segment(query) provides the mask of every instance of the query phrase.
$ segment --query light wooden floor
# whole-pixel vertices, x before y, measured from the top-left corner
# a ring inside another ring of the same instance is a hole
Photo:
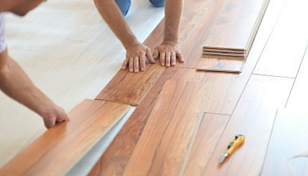
[[[22,18],[9,14],[6,15],[6,32],[10,55],[18,61],[31,78],[35,84],[53,100],[58,104],[64,108],[67,112],[86,98],[94,99],[98,94],[119,70],[125,55],[125,51],[120,43],[99,15],[94,5],[93,1],[79,0],[70,0],[66,1],[54,0],[43,4]],[[31,111],[8,98],[1,91],[0,96],[0,168],[26,146],[39,136],[46,130],[40,117]],[[163,8],[154,8],[148,1],[142,0],[133,0],[131,9],[126,19],[139,40],[143,42],[148,35],[160,21],[163,17]]]
[[[305,22],[307,15],[307,3],[303,0],[271,0],[268,12],[263,21],[252,49],[241,75],[214,73],[209,74],[203,79],[213,82],[213,88],[205,111],[211,116],[220,116],[223,123],[215,133],[222,138],[216,139],[217,143],[205,163],[208,167],[201,172],[206,175],[216,175],[217,157],[231,136],[242,131],[247,131],[246,146],[256,146],[249,149],[244,147],[236,154],[241,158],[247,157],[239,162],[230,162],[237,161],[235,157],[231,158],[228,167],[220,169],[219,174],[236,172],[240,174],[244,173],[259,174],[268,144],[272,128],[275,121],[275,115],[277,108],[288,108],[305,109],[308,96],[307,91],[308,54],[307,50],[308,38],[308,26]],[[92,2],[72,1],[73,0],[63,2],[55,0],[47,3],[21,20],[11,16],[7,17],[7,33],[11,55],[16,58],[37,85],[53,99],[68,111],[85,98],[94,98],[117,72],[120,67],[124,54],[124,50],[98,15]],[[41,120],[35,114],[7,98],[1,94],[0,103],[1,136],[0,141],[0,167],[45,130]],[[131,12],[127,20],[142,41],[159,21],[163,15],[162,9],[155,9],[147,2],[139,0],[136,7]],[[253,169],[243,166],[254,163]],[[257,127],[260,131],[248,130]],[[252,139],[248,136],[257,136],[258,138]],[[154,20],[143,20],[151,17]],[[140,21],[148,21],[141,25]],[[213,133],[208,133],[209,137]]]

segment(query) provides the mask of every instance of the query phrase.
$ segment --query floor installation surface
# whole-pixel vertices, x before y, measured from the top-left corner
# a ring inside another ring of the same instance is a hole
[[[125,57],[125,51],[123,47],[103,20],[96,9],[93,1],[81,0],[70,0],[66,1],[54,0],[42,4],[37,8],[29,13],[24,17],[18,17],[11,14],[6,14],[6,33],[9,51],[10,55],[17,60],[37,86],[53,100],[68,112],[85,99],[94,99],[116,73],[118,72]],[[38,137],[46,131],[42,119],[36,114],[12,100],[0,91],[0,126],[1,130],[0,137],[0,168]],[[150,2],[142,0],[132,0],[132,6],[126,20],[142,43],[163,17],[163,8],[156,8],[152,6]]]
[[[302,107],[308,97],[305,93],[307,76],[307,45],[308,37],[306,31],[308,31],[308,25],[304,23],[296,23],[294,19],[305,22],[307,2],[300,0],[271,0],[270,4],[242,73],[238,74],[216,73],[203,73],[197,72],[193,69],[183,68],[197,63],[191,55],[185,55],[186,63],[177,68],[166,69],[142,101],[149,103],[159,100],[158,94],[165,83],[168,79],[178,79],[186,81],[201,81],[212,86],[209,94],[200,126],[195,136],[196,142],[191,143],[191,154],[186,158],[185,167],[181,168],[181,174],[186,175],[193,173],[197,175],[259,175],[262,171],[271,173],[276,168],[269,165],[263,166],[264,161],[271,163],[271,146],[275,145],[281,124],[274,121],[281,122],[280,113],[276,114],[277,109],[294,107],[293,112],[298,108]],[[30,142],[24,139],[23,146],[9,149],[8,144],[21,141],[16,141],[19,137],[30,136],[29,140],[34,140],[36,133],[21,133],[20,130],[25,130],[24,119],[20,119],[19,125],[2,128],[9,132],[1,135],[13,134],[5,139],[12,142],[7,144],[1,141],[1,146],[8,151],[7,158],[18,153],[11,149],[19,150]],[[232,135],[242,132],[246,137],[246,141],[240,149],[222,165],[218,165],[217,161],[221,152]],[[133,159],[123,163],[121,159],[136,155],[136,151],[132,153],[121,151],[124,157],[113,160],[104,160],[104,156],[116,156],[116,153],[112,153],[114,145],[112,144],[98,164],[102,166],[109,162],[115,166],[107,168],[118,168],[112,172],[122,175],[125,170],[127,162],[132,166]],[[20,61],[25,63],[29,70],[33,70],[33,77],[43,82],[48,75],[51,82],[53,77],[61,78],[66,72],[61,72],[57,74],[44,75],[42,66],[29,61]],[[188,40],[181,39],[183,44],[182,50],[186,53],[184,47],[189,45],[193,50],[203,48],[197,40],[195,43]],[[142,130],[139,126],[139,118],[135,123],[134,130],[130,132],[124,125],[123,130],[128,130],[128,136],[133,134],[136,138]],[[55,97],[62,97],[59,88],[45,85],[47,90],[51,91]],[[97,52],[88,46],[89,52],[83,51],[80,56],[87,56],[96,57]],[[147,113],[149,106],[141,103],[134,112]],[[8,114],[3,117],[2,125],[8,123],[6,117],[16,117]],[[103,171],[92,170],[91,175],[102,175]],[[64,79],[63,86],[73,84],[69,79]],[[79,60],[73,60],[73,63],[85,64],[90,63]],[[65,56],[74,56],[73,51],[66,51]],[[97,95],[103,87],[97,87],[93,94]],[[80,99],[88,98],[81,94],[85,92],[80,88]],[[68,91],[66,95],[72,97],[77,93]],[[308,152],[304,148],[299,150],[299,154]],[[75,47],[82,48],[83,44],[76,43]],[[54,70],[63,63],[51,66]],[[72,73],[79,73],[76,67],[72,70]],[[57,84],[62,85],[61,82],[52,82],[51,85]],[[281,45],[289,50],[280,50]],[[136,119],[134,113],[129,120]],[[13,52],[17,57],[18,45],[17,49]],[[77,105],[82,100],[74,100]],[[295,160],[301,158],[296,153]],[[292,25],[285,24],[288,19]],[[138,107],[145,107],[142,112]],[[0,101],[11,101],[4,98]],[[67,97],[63,97],[62,101],[66,101]],[[273,139],[271,133],[274,127]],[[42,125],[38,120],[37,126]],[[90,88],[91,86],[84,85],[84,87]],[[128,168],[125,173],[129,175]],[[1,110],[1,112],[7,113],[7,111]],[[25,115],[19,115],[26,119]],[[269,153],[266,153],[269,145]],[[71,63],[68,58],[66,62]],[[118,69],[121,62],[119,60]],[[117,137],[114,142],[118,142]],[[145,139],[140,138],[141,142]],[[168,163],[163,166],[167,167]],[[99,76],[95,74],[91,76]],[[196,162],[198,165],[192,164]]]

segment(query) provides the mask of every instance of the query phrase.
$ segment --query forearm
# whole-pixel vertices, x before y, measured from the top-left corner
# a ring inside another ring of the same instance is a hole
[[[6,94],[13,99],[24,105],[37,113],[42,116],[46,115],[47,108],[53,106],[53,102],[46,96],[33,84],[29,78],[24,72],[20,66],[11,58],[7,55],[7,50],[0,54],[1,69],[0,72],[0,89]]]
[[[117,6],[114,0],[94,0],[96,6],[99,12],[103,18],[117,37],[121,42],[126,49],[135,43],[138,43],[138,41],[126,22],[121,12]]]
[[[180,19],[182,14],[183,4],[183,0],[166,0],[165,3],[165,27],[164,38],[164,42],[168,43],[177,44],[178,42],[178,34],[180,22]]]

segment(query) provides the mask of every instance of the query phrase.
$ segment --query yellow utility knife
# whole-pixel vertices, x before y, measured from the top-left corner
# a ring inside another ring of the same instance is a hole
[[[221,163],[237,149],[240,145],[244,143],[245,139],[245,136],[240,134],[239,135],[235,135],[230,141],[226,148],[221,155],[219,159],[219,163]]]

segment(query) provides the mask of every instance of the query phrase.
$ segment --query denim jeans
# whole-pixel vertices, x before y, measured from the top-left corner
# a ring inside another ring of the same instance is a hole
[[[130,8],[131,4],[131,0],[115,0],[116,3],[121,11],[124,17],[127,14]],[[158,7],[163,7],[164,5],[165,0],[149,0],[152,4],[153,6]]]

